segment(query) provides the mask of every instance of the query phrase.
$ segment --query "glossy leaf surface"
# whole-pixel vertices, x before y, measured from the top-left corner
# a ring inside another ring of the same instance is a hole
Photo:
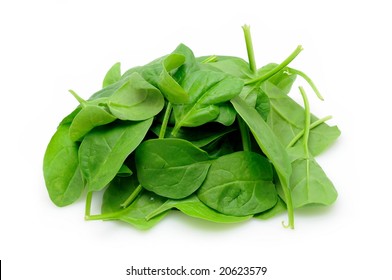
[[[124,84],[111,95],[108,101],[108,105],[110,110],[113,115],[122,120],[127,120],[136,121],[148,119],[158,114],[164,108],[164,99],[160,91],[145,80],[138,73],[134,73],[129,76],[126,83]]]
[[[250,219],[253,216],[242,216],[242,217],[226,215],[218,212],[209,207],[202,203],[196,195],[192,195],[188,197],[180,200],[168,199],[163,205],[150,214],[147,218],[149,219],[155,217],[160,214],[165,212],[170,209],[174,208],[179,210],[183,213],[191,217],[205,220],[218,223],[233,223],[242,222]]]
[[[170,198],[179,199],[188,196],[197,190],[203,182],[210,166],[209,158],[208,154],[193,145],[186,140],[174,139],[156,139],[145,141],[140,145],[136,151],[136,166],[139,181],[143,187],[159,195]]]
[[[120,169],[125,160],[136,148],[144,138],[152,123],[152,119],[139,122],[117,122],[110,125],[110,130],[108,126],[99,127],[90,132],[83,140],[79,149],[79,160],[82,173],[86,181],[87,185],[89,191],[95,191],[104,188],[115,176]]]
[[[257,153],[249,152],[238,152],[220,157],[212,162],[207,178],[197,193],[200,200],[208,206],[224,214],[238,216],[243,216],[255,214],[266,210],[273,207],[276,203],[277,199],[277,195],[275,187],[272,181],[273,177],[272,167],[268,160]]]
[[[46,150],[44,157],[43,167],[45,183],[51,200],[58,206],[65,206],[73,203],[80,197],[84,188],[84,184],[79,166],[78,155],[78,144],[72,141],[69,136],[69,125],[63,125],[59,126],[56,132],[51,139]]]

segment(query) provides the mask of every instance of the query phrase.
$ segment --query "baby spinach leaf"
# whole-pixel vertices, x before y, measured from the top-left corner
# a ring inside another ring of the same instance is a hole
[[[147,221],[146,216],[161,206],[166,200],[150,192],[145,191],[140,194],[131,205],[126,208],[125,210],[120,206],[135,189],[139,184],[135,175],[128,177],[115,177],[103,194],[101,210],[103,214],[113,213],[115,215],[110,219],[117,219],[130,224],[139,229],[145,230],[151,228],[167,215],[167,212],[164,212]],[[121,213],[117,215],[116,213]]]
[[[203,65],[203,66],[207,65],[209,70],[220,71],[233,76],[246,80],[255,77],[254,73],[251,70],[248,62],[247,62],[241,58],[229,56],[215,56],[215,59],[213,61]],[[202,57],[198,60],[202,61],[206,59],[206,57]]]
[[[241,92],[243,85],[243,81],[239,79],[220,72],[215,72],[200,70],[186,76],[182,84],[183,87],[189,95],[189,104],[173,105],[173,110],[176,121],[175,127],[172,133],[175,135],[179,128],[183,126],[193,127],[201,125],[214,120],[219,116],[220,109],[219,104],[228,101],[239,94]]]
[[[229,126],[233,124],[236,119],[237,114],[230,102],[225,102],[220,104],[219,105],[219,113],[216,119],[212,120],[215,122],[217,122],[226,126]]]
[[[188,196],[197,190],[203,182],[210,166],[209,157],[207,153],[194,146],[190,142],[180,139],[154,139],[145,141],[136,149],[136,165],[138,178],[142,186],[148,190],[165,197],[179,199]]]
[[[223,156],[213,161],[207,176],[203,184],[197,193],[200,200],[208,206],[224,214],[236,216],[245,216],[255,214],[271,208],[276,204],[277,199],[277,195],[275,187],[272,181],[273,177],[272,167],[268,160],[259,154],[251,152],[238,152]]]
[[[151,192],[143,191],[127,209],[127,212],[117,218],[122,221],[130,224],[139,229],[144,230],[150,229],[154,226],[168,214],[168,212],[164,212],[158,215],[151,219],[147,220],[146,217],[152,212],[163,204],[166,200],[166,198],[161,197]]]
[[[183,81],[188,75],[189,75],[194,72],[200,70],[200,63],[198,63],[195,57],[193,52],[190,48],[183,44],[179,44],[175,50],[174,49],[173,54],[179,54],[184,56],[185,57],[185,61],[178,69],[174,74],[173,72],[173,77],[181,86]]]
[[[72,141],[77,141],[84,137],[85,133],[86,134],[95,127],[113,122],[117,118],[110,114],[105,107],[106,105],[100,104],[101,98],[94,100],[86,101],[82,98],[75,92],[72,90],[68,91],[77,99],[80,104],[81,109],[77,113],[73,118],[70,128],[70,136]]]
[[[333,184],[319,165],[314,158],[297,158],[292,164],[293,171],[290,182],[291,193],[292,195],[293,207],[296,208],[311,204],[316,204],[331,205],[337,198],[337,192],[333,185]]]
[[[55,205],[60,206],[65,206],[73,203],[80,197],[84,188],[84,184],[79,166],[78,157],[78,144],[72,141],[69,136],[69,124],[63,124],[58,127],[56,132],[51,139],[46,150],[43,163],[43,169],[45,182],[49,196]]]
[[[281,199],[283,198],[278,197],[277,204],[276,202],[275,206],[268,210],[254,215],[254,218],[262,220],[266,220],[271,218],[279,214],[283,213],[287,211],[287,208],[285,202]]]
[[[75,117],[80,111],[82,108],[83,107],[79,106],[72,111],[72,112],[62,119],[62,120],[59,125],[59,126],[64,125],[70,125]]]
[[[115,63],[108,71],[104,78],[103,83],[103,88],[104,88],[119,81],[121,78],[121,64],[119,63]]]
[[[110,97],[108,103],[109,108],[112,114],[122,120],[131,120],[135,121],[148,119],[158,114],[164,108],[164,99],[160,91],[145,80],[137,73],[133,73],[128,77],[127,82],[114,92]]]
[[[240,216],[242,217],[226,215],[218,212],[210,208],[200,201],[196,194],[194,194],[186,198],[179,200],[168,199],[162,206],[158,208],[147,216],[148,220],[155,217],[160,214],[166,212],[167,210],[175,208],[179,210],[183,213],[191,217],[197,218],[213,222],[220,223],[233,223],[242,222],[248,220],[252,217],[251,215],[247,216]]]
[[[271,105],[271,109],[268,118],[268,124],[284,146],[288,146],[293,138],[304,129],[305,117],[304,109],[297,103],[283,92],[276,86],[268,82],[262,84],[263,89],[270,99]],[[335,126],[328,126],[325,122],[310,130],[309,139],[309,144],[308,142],[310,153],[314,156],[319,155],[335,142],[335,140],[340,136],[340,130]],[[312,114],[311,119],[312,123],[319,119]],[[301,138],[297,143],[297,145],[302,145],[303,141]]]
[[[203,147],[228,134],[232,132],[237,130],[237,128],[233,126],[222,126],[216,123],[209,123],[200,127],[192,128],[184,127],[180,129],[174,137],[171,132],[172,132],[173,128],[168,126],[165,134],[165,138],[179,138],[190,142],[197,147]],[[160,130],[160,124],[153,124],[151,129],[158,137]]]
[[[70,137],[72,141],[77,141],[81,139],[90,131],[95,127],[107,124],[113,122],[117,118],[111,114],[104,108],[100,106],[94,105],[85,105],[80,111],[74,118],[70,127]]]
[[[281,93],[287,94],[289,93],[296,79],[297,75],[292,73],[291,72],[291,71],[286,67],[268,79],[268,83],[274,84],[277,87],[283,92]],[[258,75],[262,75],[272,70],[278,66],[279,65],[275,63],[271,63],[264,66],[258,70]]]
[[[169,73],[171,71],[181,66],[185,61],[185,56],[179,54],[173,53],[166,57],[163,61],[163,69],[159,79],[158,86],[161,91],[169,102],[173,104],[177,104],[186,103],[189,98],[187,93],[177,82]]]
[[[260,85],[256,84],[254,85],[250,85],[244,86],[244,87],[240,94],[240,97],[245,100],[246,103],[250,106],[255,108],[262,118],[266,121],[268,117],[270,110],[270,101],[268,97],[260,87]]]
[[[280,142],[279,139],[255,109],[246,104],[244,100],[239,97],[237,97],[231,100],[231,101],[238,114],[239,114],[248,126],[260,148],[272,163],[274,165],[283,189],[288,211],[289,221],[288,227],[294,228],[294,216],[289,185],[292,171],[291,164],[287,152]]]
[[[152,118],[144,121],[136,122],[116,122],[105,126],[101,126],[96,128],[86,135],[81,144],[79,150],[79,160],[81,169],[83,176],[87,183],[87,187],[89,191],[96,191],[105,187],[115,176],[121,167],[126,158],[130,155],[143,140],[152,123]]]

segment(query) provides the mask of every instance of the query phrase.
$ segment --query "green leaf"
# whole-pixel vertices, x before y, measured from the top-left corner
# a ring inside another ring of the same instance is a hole
[[[100,106],[88,104],[82,108],[74,118],[70,127],[70,137],[72,141],[77,141],[81,139],[90,131],[95,127],[107,124],[113,122],[117,118],[112,115],[104,108]]]
[[[144,138],[152,123],[152,118],[144,121],[136,122],[116,122],[105,126],[101,126],[96,128],[86,135],[81,144],[79,150],[79,160],[82,173],[84,178],[87,182],[87,187],[89,191],[96,191],[105,187],[115,176],[120,169],[125,160],[136,148]]]
[[[214,61],[201,65],[203,66],[207,66],[206,69],[214,71],[221,71],[232,76],[246,80],[255,77],[250,68],[249,63],[241,58],[230,56],[216,56]],[[208,57],[202,57],[198,61],[202,61]]]
[[[190,128],[184,127],[179,130],[175,137],[171,133],[173,129],[172,127],[167,127],[165,135],[165,138],[177,138],[186,140],[190,142],[197,147],[203,147],[215,141],[228,134],[237,130],[237,128],[233,126],[222,126],[216,123],[209,123],[200,127]],[[151,130],[158,136],[161,128],[160,124],[153,124]]]
[[[280,142],[279,138],[274,133],[272,130],[259,114],[256,109],[246,104],[246,102],[239,97],[237,97],[231,100],[232,103],[237,112],[245,122],[247,124],[255,139],[261,149],[275,167],[277,173],[283,189],[287,205],[288,210],[289,222],[288,226],[294,229],[294,214],[291,199],[290,189],[289,187],[292,170],[290,161],[287,152]]]
[[[144,191],[135,199],[133,203],[124,210],[120,205],[134,192],[139,183],[135,175],[129,177],[117,177],[110,183],[103,196],[101,210],[103,214],[113,213],[116,215],[110,219],[117,219],[130,224],[139,229],[145,230],[149,229],[158,223],[167,213],[162,213],[147,221],[146,216],[161,206],[166,200],[150,192]],[[117,213],[122,213],[119,215],[115,214]]]
[[[268,160],[259,154],[251,152],[238,152],[223,156],[213,161],[205,181],[197,193],[200,200],[208,206],[224,214],[236,216],[246,216],[262,212],[273,207],[276,203],[277,199],[277,195],[275,187],[272,181],[273,177],[272,167]]]
[[[260,86],[256,84],[257,85],[250,85],[244,86],[243,90],[241,91],[240,96],[248,105],[255,108],[262,118],[266,121],[268,117],[270,110],[270,101],[268,97],[260,87]]]
[[[168,199],[162,206],[158,208],[147,216],[147,220],[153,218],[162,213],[165,213],[167,210],[175,208],[179,210],[183,213],[191,217],[205,220],[218,223],[233,223],[242,222],[248,220],[252,217],[251,215],[247,216],[241,216],[241,217],[226,215],[218,212],[210,208],[200,201],[197,195],[192,195],[188,197],[180,200]]]
[[[181,126],[195,127],[212,121],[218,117],[220,112],[219,104],[228,101],[239,94],[241,92],[243,85],[243,81],[239,79],[220,72],[215,72],[200,70],[186,76],[182,84],[183,87],[189,95],[189,103],[180,105],[173,105],[173,109],[176,123],[173,133],[175,134]]]
[[[293,172],[291,178],[290,184],[293,203],[293,207],[296,208],[311,204],[317,204],[330,205],[337,200],[337,192],[332,183],[320,166],[319,166],[314,158],[299,158],[292,163]]]
[[[276,86],[268,82],[262,84],[263,89],[270,99],[271,105],[270,113],[268,117],[268,124],[279,139],[283,146],[287,147],[295,136],[299,133],[304,130],[305,125],[305,115],[304,108],[297,103]],[[323,123],[310,130],[308,146],[309,144],[309,150],[314,157],[320,154],[333,144],[340,135],[340,130],[335,126],[329,126]],[[296,142],[296,145],[303,146],[303,138]],[[319,119],[313,115],[311,117],[311,124]]]
[[[266,211],[254,215],[254,218],[262,220],[266,220],[271,218],[279,214],[283,213],[287,211],[287,208],[285,203],[279,196],[277,202],[273,208],[269,209]]]
[[[142,186],[148,190],[165,197],[179,199],[188,196],[197,190],[203,182],[210,166],[209,158],[208,154],[193,145],[187,141],[179,139],[154,139],[143,142],[136,151],[136,167],[139,180]]]
[[[297,75],[296,74],[292,74],[288,68],[286,67],[281,70],[267,80],[266,82],[270,83],[274,85],[279,88],[282,92],[283,93],[287,95],[290,91],[292,87],[292,86],[296,80]],[[261,76],[267,73],[272,70],[278,66],[279,65],[275,63],[271,63],[264,66],[258,70],[258,75]]]
[[[80,197],[84,188],[84,184],[79,167],[78,156],[78,144],[72,141],[69,136],[69,124],[64,124],[59,126],[56,132],[51,139],[48,145],[44,156],[43,167],[44,177],[47,189],[51,200],[58,206],[65,206],[73,203]]]
[[[119,220],[126,222],[141,230],[145,230],[149,229],[154,226],[169,213],[165,212],[149,220],[145,219],[148,215],[163,204],[166,200],[166,198],[163,198],[151,192],[143,191],[128,208],[128,212],[118,217]]]
[[[121,64],[119,63],[115,63],[108,71],[104,78],[102,87],[104,88],[119,81],[121,78]]]
[[[135,121],[148,119],[158,114],[164,108],[164,99],[160,91],[145,80],[138,73],[134,73],[129,76],[126,83],[124,84],[111,95],[108,102],[109,109],[113,115],[122,120],[131,120]]]
[[[163,65],[163,69],[159,79],[158,86],[161,91],[169,102],[173,104],[177,104],[186,103],[189,98],[187,93],[177,82],[169,73],[170,72],[184,64],[185,60],[185,56],[180,54],[173,53],[168,56],[164,59],[162,63]]]

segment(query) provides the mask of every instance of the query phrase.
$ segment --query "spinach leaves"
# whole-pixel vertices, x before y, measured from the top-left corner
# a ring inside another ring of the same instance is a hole
[[[289,219],[285,227],[294,228],[294,209],[313,204],[330,205],[337,199],[337,192],[333,184],[316,160],[316,156],[327,150],[340,135],[339,128],[325,124],[331,117],[319,118],[312,114],[307,96],[302,86],[294,93],[302,96],[303,104],[296,103],[289,95],[295,82],[300,78],[308,84],[319,98],[323,99],[312,80],[304,73],[288,66],[303,49],[299,46],[279,64],[271,63],[257,69],[249,26],[243,27],[249,62],[239,57],[217,55],[196,57],[190,48],[182,43],[170,53],[142,66],[134,67],[121,74],[121,63],[114,64],[105,75],[101,88],[86,100],[71,90],[79,105],[61,121],[49,143],[44,156],[43,169],[45,182],[50,199],[58,206],[64,206],[74,203],[86,192],[85,220],[120,220],[140,229],[149,229],[160,221],[172,211],[179,211],[190,217],[218,223],[230,223],[241,222],[254,218],[262,220],[271,218],[286,211]],[[93,194],[103,191],[101,213],[95,214],[91,213]]]

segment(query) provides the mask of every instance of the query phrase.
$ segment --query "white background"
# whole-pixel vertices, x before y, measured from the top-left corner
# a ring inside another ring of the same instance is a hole
[[[0,112],[1,116],[0,149],[1,172],[0,195],[0,258],[2,262],[2,276],[6,279],[160,279],[156,277],[131,277],[125,275],[125,269],[132,266],[206,268],[219,270],[219,266],[268,266],[268,273],[263,277],[241,277],[251,279],[391,279],[391,196],[391,137],[389,133],[391,120],[391,16],[388,1],[248,1],[116,1],[26,1],[0,1]],[[296,212],[296,230],[283,229],[281,223],[285,215],[265,222],[257,220],[237,225],[216,225],[175,214],[169,216],[150,231],[140,231],[119,222],[83,221],[84,201],[65,208],[58,208],[49,201],[42,175],[42,160],[46,146],[59,121],[78,104],[67,91],[70,87],[86,98],[100,88],[102,79],[108,68],[117,61],[121,61],[123,70],[146,63],[173,50],[181,41],[192,48],[196,55],[224,54],[247,58],[241,27],[244,23],[251,25],[258,67],[270,62],[280,62],[300,43],[305,49],[292,64],[312,77],[325,97],[324,103],[311,96],[312,111],[321,117],[330,114],[334,116],[330,124],[338,124],[342,132],[341,139],[318,160],[337,188],[340,196],[332,208]],[[223,275],[188,279],[233,279]]]

